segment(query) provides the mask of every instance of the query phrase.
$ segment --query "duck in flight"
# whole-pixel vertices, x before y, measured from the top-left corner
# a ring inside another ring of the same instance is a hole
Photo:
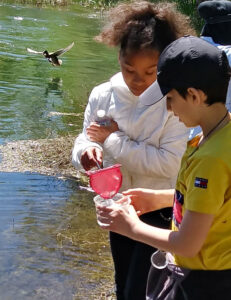
[[[27,48],[27,50],[29,53],[36,54],[41,54],[54,66],[60,66],[62,64],[62,60],[57,57],[59,56],[70,50],[74,45],[74,43],[73,41],[70,45],[65,48],[60,49],[54,52],[49,53],[47,50],[40,52],[33,50],[29,48]]]

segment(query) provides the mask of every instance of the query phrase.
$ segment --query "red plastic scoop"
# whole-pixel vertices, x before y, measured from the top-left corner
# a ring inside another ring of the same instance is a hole
[[[122,175],[120,170],[121,164],[117,164],[112,166],[105,168],[93,171],[88,171],[86,172],[90,179],[90,185],[93,190],[103,198],[106,199],[112,198],[115,194],[116,195],[120,188],[122,183]]]

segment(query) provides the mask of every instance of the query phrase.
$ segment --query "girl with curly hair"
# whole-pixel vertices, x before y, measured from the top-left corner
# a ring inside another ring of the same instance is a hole
[[[76,138],[72,155],[72,160],[77,169],[89,170],[99,164],[105,167],[118,163],[122,164],[123,183],[120,191],[136,187],[158,189],[165,189],[174,187],[182,155],[186,147],[186,142],[188,138],[188,130],[173,114],[166,109],[166,99],[149,106],[142,105],[138,98],[156,79],[156,70],[159,57],[164,48],[179,37],[189,34],[194,35],[194,31],[190,25],[189,19],[178,11],[173,3],[151,3],[147,1],[137,1],[129,3],[121,3],[109,11],[107,22],[101,33],[96,37],[97,41],[113,47],[118,47],[120,72],[114,75],[109,81],[94,88],[90,96],[86,109],[82,133]],[[118,300],[140,300],[145,299],[145,292],[148,273],[150,266],[150,256],[156,249],[115,233],[110,232],[110,241],[115,270],[116,293]],[[139,218],[148,224],[164,228],[169,228],[172,211],[170,207],[160,210],[145,214]],[[106,115],[110,120],[110,124],[102,125],[96,123],[98,110],[104,110]]]

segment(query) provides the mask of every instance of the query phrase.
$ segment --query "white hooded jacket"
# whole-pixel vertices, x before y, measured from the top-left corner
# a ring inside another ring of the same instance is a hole
[[[98,147],[103,150],[103,161],[104,167],[118,163],[122,164],[123,183],[121,190],[139,187],[146,188],[161,189],[174,188],[177,174],[180,166],[181,158],[185,150],[188,137],[189,131],[172,113],[167,111],[166,104],[166,98],[151,106],[145,106],[139,101],[139,97],[132,94],[123,79],[122,73],[118,73],[113,76],[109,82],[100,85],[94,88],[90,96],[85,112],[83,128],[83,132],[76,138],[72,154],[72,161],[75,167],[79,170],[83,169],[80,162],[81,154],[85,151],[87,147],[94,146]],[[96,143],[89,140],[86,134],[86,129],[92,121],[96,121],[96,114],[99,109],[106,110],[106,115],[116,121],[120,130],[110,134],[103,144]]]

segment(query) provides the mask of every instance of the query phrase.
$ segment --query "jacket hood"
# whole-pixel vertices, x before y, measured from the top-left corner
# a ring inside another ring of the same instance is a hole
[[[116,94],[118,98],[123,100],[124,101],[135,102],[139,100],[139,97],[134,95],[129,89],[124,80],[121,72],[118,73],[111,77],[110,81],[112,90]]]

